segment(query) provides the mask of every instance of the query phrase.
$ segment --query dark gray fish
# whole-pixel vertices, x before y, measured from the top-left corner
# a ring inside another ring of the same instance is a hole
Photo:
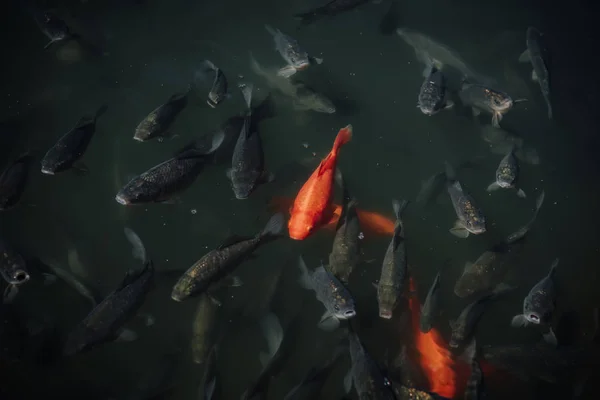
[[[512,108],[514,101],[507,93],[497,90],[485,85],[463,82],[459,95],[461,100],[464,105],[472,107],[473,113],[476,116],[480,114],[481,110],[488,112],[492,114],[492,126],[498,128],[500,127],[499,123],[507,112]]]
[[[193,143],[183,148],[172,158],[152,168],[129,181],[116,195],[115,199],[119,204],[128,205],[168,202],[176,195],[190,187],[204,167],[207,157],[219,147],[223,140],[223,134],[218,134],[213,137],[212,147],[207,150],[198,149]]]
[[[524,191],[516,186],[519,172],[519,165],[515,154],[516,150],[516,146],[513,146],[510,151],[501,161],[495,173],[495,182],[494,182],[488,186],[487,191],[490,192],[501,188],[506,189],[513,188],[517,190],[517,195],[522,198],[527,197]]]
[[[423,74],[425,78],[421,86],[418,98],[418,106],[423,114],[431,116],[439,112],[440,110],[450,108],[453,106],[453,102],[447,99],[446,86],[446,79],[439,67],[435,65],[433,60],[430,59]]]
[[[533,68],[532,75],[532,80],[538,82],[540,86],[542,94],[547,105],[548,113],[548,118],[552,120],[552,108],[550,98],[550,81],[548,68],[543,56],[544,50],[542,42],[543,38],[543,34],[534,27],[528,27],[526,34],[526,43],[527,49],[523,52],[519,58],[519,62],[531,62]]]
[[[509,267],[521,252],[523,245],[523,239],[535,221],[545,198],[545,192],[542,191],[536,202],[536,208],[533,216],[528,223],[509,235],[503,241],[487,250],[474,262],[466,262],[462,273],[455,285],[454,289],[454,293],[461,298],[467,297],[475,293],[483,292],[491,289],[501,281],[505,275]]]
[[[45,174],[52,175],[73,168],[75,163],[84,155],[90,143],[95,132],[97,119],[106,112],[108,106],[104,105],[97,112],[93,118],[85,117],[81,118],[73,129],[72,129],[59,139],[55,145],[48,150],[41,162],[41,172]]]
[[[345,350],[345,348],[337,347],[334,353],[324,364],[317,368],[311,368],[301,382],[290,390],[286,395],[283,400],[305,400],[317,398],[323,387],[325,382],[328,378]]]
[[[365,3],[371,2],[371,0],[331,0],[323,6],[318,7],[303,13],[296,14],[294,17],[300,20],[302,25],[308,25],[324,17],[333,17],[344,12],[349,11]]]
[[[18,203],[23,193],[28,179],[29,169],[32,159],[32,157],[28,154],[24,154],[11,163],[0,175],[0,212],[14,207]]]
[[[207,103],[210,107],[215,108],[221,103],[229,97],[228,88],[228,82],[226,77],[222,70],[209,60],[203,60],[203,66],[204,70],[196,72],[195,78],[204,80],[213,75],[211,88],[208,94]]]
[[[455,349],[466,345],[470,341],[475,330],[475,328],[487,305],[490,301],[495,299],[500,295],[508,291],[512,290],[512,288],[504,284],[500,284],[490,293],[479,298],[464,308],[456,320],[450,322],[452,332],[448,347]]]
[[[64,347],[64,354],[68,356],[87,351],[102,344],[117,339],[122,331],[123,326],[139,309],[143,305],[146,295],[153,286],[154,267],[151,261],[148,261],[142,270],[128,272],[119,287],[109,295],[84,318],[69,335]]]
[[[403,292],[408,278],[408,266],[406,256],[405,239],[404,227],[401,218],[402,214],[409,202],[405,200],[399,201],[394,199],[392,203],[396,219],[394,233],[391,241],[386,251],[382,265],[381,275],[377,287],[377,296],[379,307],[379,317],[386,319],[391,319],[399,299]]]
[[[336,233],[333,241],[332,250],[329,256],[329,263],[328,267],[329,271],[344,283],[348,284],[350,275],[360,260],[360,224],[356,209],[356,200],[350,198],[344,182],[343,186],[344,194],[343,204],[341,214],[337,224]]]
[[[252,85],[247,85],[242,88],[243,94],[247,104],[248,110],[248,114],[245,120],[238,138],[232,157],[232,168],[227,171],[228,178],[231,180],[233,190],[237,199],[247,199],[259,184],[273,180],[269,173],[265,171],[264,151],[263,150],[259,130],[251,131],[251,109]]]
[[[557,344],[557,340],[550,324],[554,313],[556,297],[556,293],[554,277],[559,260],[556,259],[551,266],[550,272],[532,288],[523,301],[523,313],[512,318],[511,326],[516,327],[526,326],[530,324],[539,325],[545,325],[549,326],[549,332],[544,335],[544,339],[551,344]]]
[[[466,385],[464,397],[465,400],[482,400],[485,396],[484,375],[477,358],[478,356],[478,351],[475,339],[473,339],[471,343],[467,348],[463,356],[464,361],[468,362],[471,367],[471,373]]]
[[[228,275],[260,246],[278,237],[284,227],[285,221],[283,214],[275,214],[269,220],[262,231],[258,233],[255,237],[248,239],[233,237],[229,239],[216,249],[211,251],[204,256],[190,267],[174,286],[171,295],[172,299],[180,302],[203,293],[213,284],[219,281]]]
[[[421,332],[426,333],[432,329],[432,325],[439,311],[439,300],[440,278],[440,272],[438,272],[428,292],[427,296],[423,305],[421,308],[420,323],[420,328]]]
[[[304,70],[310,66],[312,61],[320,65],[323,61],[323,59],[310,57],[308,53],[301,47],[297,40],[283,33],[279,29],[275,29],[266,24],[265,26],[266,30],[272,35],[275,43],[275,47],[287,64],[287,66],[280,69],[278,75],[287,78],[292,76],[299,71]]]
[[[21,255],[13,249],[10,245],[0,238],[0,274],[4,280],[8,285],[3,294],[3,303],[10,303],[18,293],[20,286],[26,283],[31,279],[25,261]]]
[[[360,400],[395,400],[390,381],[384,375],[375,361],[366,350],[355,332],[351,331],[349,334],[349,349],[352,367],[344,382],[345,390],[348,393],[353,385]]]
[[[350,319],[356,316],[354,300],[347,288],[333,275],[322,265],[313,271],[309,271],[302,257],[299,257],[299,267],[301,271],[300,282],[301,286],[314,291],[318,300],[325,306],[325,311],[321,318],[319,325],[320,328],[328,331],[336,329],[339,325],[340,321]]]
[[[137,126],[133,138],[134,140],[142,142],[157,138],[160,142],[166,137],[174,135],[169,129],[175,121],[178,115],[184,110],[188,103],[188,99],[191,87],[184,93],[178,93],[173,95],[164,103],[148,114]]]
[[[475,204],[474,200],[462,187],[456,176],[453,168],[446,162],[446,169],[447,189],[449,194],[456,214],[458,219],[455,223],[454,227],[450,229],[450,233],[460,238],[467,238],[470,233],[475,234],[481,234],[486,232],[486,219],[481,209]]]
[[[192,358],[195,364],[203,364],[207,359],[208,354],[213,344],[213,339],[214,326],[217,308],[218,307],[213,301],[208,293],[204,293],[200,297],[193,320],[192,327],[192,335],[191,342]]]
[[[32,4],[28,4],[27,7],[32,14],[35,21],[42,33],[50,40],[43,48],[46,49],[59,42],[64,42],[71,39],[78,39],[79,35],[73,32],[69,27],[66,22],[55,14],[49,11],[43,11],[37,8]]]

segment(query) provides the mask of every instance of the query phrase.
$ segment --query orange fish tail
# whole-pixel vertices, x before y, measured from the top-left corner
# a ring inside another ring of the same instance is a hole
[[[339,131],[334,142],[332,152],[337,153],[338,150],[352,139],[353,130],[352,125],[347,125],[347,126],[339,130]]]

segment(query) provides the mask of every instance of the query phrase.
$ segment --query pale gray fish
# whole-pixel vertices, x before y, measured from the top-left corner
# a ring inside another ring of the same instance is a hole
[[[543,34],[534,27],[528,27],[526,34],[526,49],[519,58],[519,62],[531,62],[533,68],[532,75],[532,80],[537,81],[540,86],[542,94],[546,103],[548,112],[548,118],[552,120],[552,108],[550,98],[550,79],[547,65],[543,55],[544,48],[542,43],[543,39]]]
[[[487,191],[490,192],[501,188],[504,189],[515,189],[517,193],[518,197],[525,198],[526,194],[522,189],[517,187],[517,183],[519,172],[519,166],[518,161],[515,155],[516,149],[514,145],[511,149],[500,162],[495,173],[495,181],[487,187]]]
[[[550,272],[533,287],[523,301],[523,313],[515,316],[511,322],[511,326],[516,327],[526,326],[530,324],[537,325],[546,325],[549,329],[548,333],[544,334],[544,338],[549,344],[557,345],[557,339],[550,324],[551,324],[555,308],[556,296],[556,291],[554,279],[559,260],[557,258],[551,265]]]
[[[486,232],[486,218],[482,211],[475,203],[473,197],[464,190],[461,184],[457,179],[455,171],[450,164],[445,162],[446,170],[447,190],[451,199],[458,220],[455,222],[454,227],[450,229],[450,233],[460,238],[466,238],[471,234],[481,234]]]
[[[331,330],[336,329],[339,325],[340,320],[350,319],[356,316],[356,313],[354,301],[350,293],[340,281],[323,266],[319,267],[313,271],[309,271],[302,257],[299,257],[299,266],[301,271],[301,275],[299,279],[301,286],[314,291],[317,299],[324,305],[326,309],[319,324],[320,328],[326,330]]]
[[[103,297],[90,288],[88,284],[84,283],[82,277],[77,276],[63,268],[56,266],[57,264],[53,262],[44,262],[44,264],[48,266],[54,275],[55,275],[62,280],[68,285],[78,292],[81,296],[87,299],[92,305],[94,308],[100,301],[101,303]]]
[[[266,30],[272,35],[275,43],[275,47],[287,64],[287,66],[280,69],[277,75],[288,78],[295,74],[296,72],[304,70],[310,66],[312,61],[320,65],[323,61],[323,59],[310,57],[308,53],[300,46],[297,40],[283,33],[278,29],[273,28],[268,25],[265,25]]]
[[[459,92],[459,96],[463,104],[472,108],[473,116],[478,116],[482,110],[492,114],[492,118],[491,123],[493,127],[499,128],[503,115],[507,113],[512,109],[514,102],[512,98],[506,93],[486,85],[470,83],[468,81],[464,81]]]
[[[425,78],[421,86],[418,97],[418,107],[423,114],[431,116],[438,113],[442,109],[450,108],[453,106],[453,102],[447,99],[446,84],[446,78],[441,70],[441,66],[435,64],[434,60],[427,56],[427,63],[423,74]]]
[[[140,260],[144,265],[147,260],[147,256],[146,251],[144,245],[142,241],[139,237],[134,231],[127,227],[125,227],[124,232],[127,239],[132,245],[132,253],[133,257]]]

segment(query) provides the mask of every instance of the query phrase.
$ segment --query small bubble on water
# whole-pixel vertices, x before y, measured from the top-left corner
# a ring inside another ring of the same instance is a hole
[[[191,214],[195,215],[197,213],[197,209],[192,209],[190,210]]]

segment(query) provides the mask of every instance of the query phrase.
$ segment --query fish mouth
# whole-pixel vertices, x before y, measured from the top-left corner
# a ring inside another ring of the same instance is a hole
[[[143,142],[145,141],[141,136],[135,135],[134,134],[133,139],[136,141]]]
[[[54,171],[47,168],[42,168],[41,171],[43,174],[50,175],[55,175],[55,172]]]
[[[357,315],[355,310],[348,310],[344,312],[343,317],[343,318],[348,319],[352,318]]]
[[[391,319],[392,317],[392,312],[388,310],[380,310],[379,314],[380,318],[387,319]]]
[[[208,99],[207,100],[207,104],[212,108],[217,108],[215,107],[219,104],[218,103],[217,101],[210,98]]]
[[[236,193],[235,195],[236,199],[241,200],[243,200],[248,199],[249,195],[245,194],[240,194]]]
[[[14,280],[13,284],[22,284],[30,280],[30,276],[27,272],[20,270],[22,271],[17,271],[14,275]]]
[[[123,205],[128,205],[131,203],[121,194],[117,194],[115,197],[116,202]]]
[[[178,293],[175,293],[175,292],[171,294],[171,299],[177,302],[183,302],[184,298],[185,299],[183,295]]]
[[[304,70],[308,68],[311,65],[310,62],[304,62],[302,63],[301,63],[294,67],[298,70]]]
[[[459,344],[453,341],[450,341],[448,345],[451,348],[455,349],[459,347],[458,345]]]

